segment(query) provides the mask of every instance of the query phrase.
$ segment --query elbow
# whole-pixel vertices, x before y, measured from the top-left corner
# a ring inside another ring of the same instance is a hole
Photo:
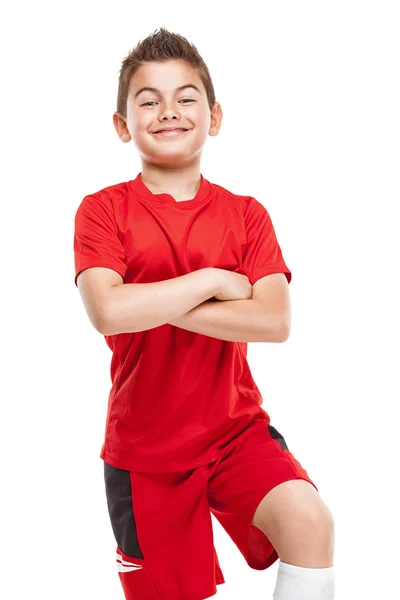
[[[109,331],[109,326],[106,320],[104,319],[97,319],[93,324],[95,328],[100,334],[104,336],[111,335]]]
[[[288,338],[290,333],[290,329],[285,325],[278,322],[272,329],[271,326],[264,332],[263,339],[259,341],[274,343],[281,343],[286,342]]]
[[[94,325],[97,331],[104,336],[115,335],[115,327],[113,324],[108,311],[100,311],[96,316],[94,320]]]
[[[107,323],[104,322],[106,321],[100,321],[96,323],[95,328],[101,335],[106,336],[112,335],[111,331]]]
[[[108,336],[115,335],[119,333],[121,333],[118,329],[114,320],[109,317],[111,316],[104,316],[101,318],[99,318],[98,322],[98,326],[95,328],[104,336]]]
[[[286,330],[281,331],[280,336],[279,343],[283,343],[287,341],[290,335],[290,330],[288,329],[284,329]]]
[[[279,323],[277,330],[278,330],[277,339],[278,343],[283,343],[287,341],[290,335],[290,331],[291,327],[290,319],[282,319]]]

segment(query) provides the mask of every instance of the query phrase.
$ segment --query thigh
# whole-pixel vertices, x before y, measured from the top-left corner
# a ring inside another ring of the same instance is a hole
[[[215,593],[217,584],[224,582],[213,543],[212,522],[205,491],[207,483],[206,473],[203,467],[182,472],[164,473],[144,473],[124,471],[104,462],[104,469],[107,503],[112,527],[117,544],[116,555],[118,572],[127,600],[175,600],[182,597],[200,600]]]
[[[318,491],[317,487],[301,464],[290,451],[282,434],[267,421],[256,421],[251,424],[225,448],[218,460],[211,464],[207,492],[210,509],[214,515],[240,550],[249,566],[258,570],[267,568],[279,558],[277,551],[268,538],[253,522],[254,515],[260,503],[271,490],[280,484],[289,480],[302,479],[308,482]]]

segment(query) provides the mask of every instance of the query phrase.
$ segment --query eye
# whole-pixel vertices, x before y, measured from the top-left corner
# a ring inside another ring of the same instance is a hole
[[[149,101],[145,103],[140,106],[144,106],[152,104],[155,104],[155,102],[153,101]],[[194,100],[190,99],[184,99],[179,102],[184,102],[186,100],[188,102],[194,102]]]

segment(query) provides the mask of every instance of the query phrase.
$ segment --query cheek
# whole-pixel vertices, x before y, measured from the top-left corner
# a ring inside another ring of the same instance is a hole
[[[186,109],[181,111],[181,119],[185,120],[186,119],[191,122],[199,129],[204,129],[209,127],[210,119],[209,112],[206,111],[204,106],[195,105],[191,105],[186,107]]]
[[[154,119],[149,116],[151,115],[141,114],[135,118],[133,122],[132,127],[133,136],[138,139],[150,135],[149,131],[153,128],[154,123]]]
[[[206,115],[204,118],[204,115],[200,123],[199,124],[199,129],[204,137],[207,137],[211,122],[209,118]]]

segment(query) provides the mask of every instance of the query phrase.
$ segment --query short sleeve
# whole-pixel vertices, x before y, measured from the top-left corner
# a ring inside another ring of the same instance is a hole
[[[250,198],[245,206],[244,216],[247,239],[243,253],[243,268],[252,285],[259,279],[267,275],[280,272],[284,273],[289,284],[291,280],[292,275],[284,260],[269,213],[263,205],[254,198]]]
[[[75,219],[74,241],[75,283],[77,287],[77,278],[80,272],[89,267],[105,267],[115,270],[124,278],[127,268],[124,261],[125,255],[123,246],[118,236],[118,231],[112,207],[104,198],[89,196],[84,197],[76,212]]]

